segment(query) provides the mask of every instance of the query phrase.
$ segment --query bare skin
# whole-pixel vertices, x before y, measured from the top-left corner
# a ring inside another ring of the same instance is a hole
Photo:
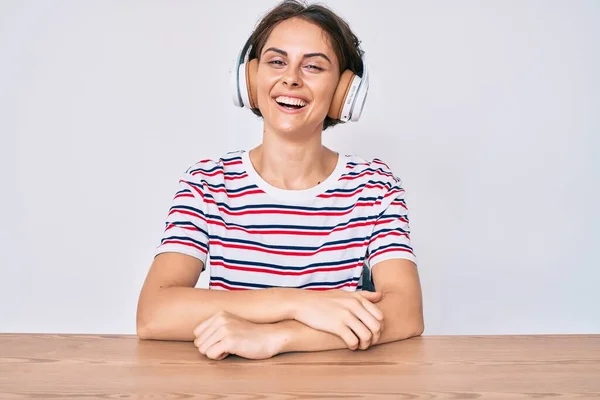
[[[194,288],[204,266],[197,258],[177,253],[163,253],[154,259],[139,298],[137,317],[137,333],[143,339],[176,340],[194,341],[199,352],[212,359],[219,360],[233,354],[252,359],[268,358],[280,353],[292,351],[315,351],[346,348],[353,349],[366,349],[376,344],[405,339],[422,334],[424,328],[420,282],[415,264],[408,260],[394,259],[381,262],[373,266],[372,273],[377,293],[336,290],[320,292],[283,288],[229,292]],[[338,61],[327,37],[319,27],[302,19],[293,18],[282,22],[274,28],[261,52],[257,80],[258,104],[264,119],[263,143],[250,151],[250,160],[263,179],[277,188],[299,190],[313,187],[331,174],[337,162],[338,154],[322,145],[322,126],[339,79]],[[301,113],[293,114],[282,112],[273,98],[281,95],[299,97],[308,102]]]

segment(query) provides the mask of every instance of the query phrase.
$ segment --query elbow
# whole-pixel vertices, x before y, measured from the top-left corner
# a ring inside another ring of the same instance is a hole
[[[423,316],[419,316],[414,318],[409,319],[404,325],[404,329],[402,331],[401,336],[398,340],[403,340],[421,336],[425,330]]]
[[[413,331],[411,337],[416,337],[421,336],[424,332],[425,327],[423,318],[420,318],[419,321],[414,324]]]
[[[136,333],[139,338],[144,340],[153,338],[152,335],[149,322],[147,316],[145,315],[146,313],[141,312],[138,310],[136,318]]]
[[[156,311],[153,309],[157,306],[151,302],[146,298],[146,301],[140,300],[138,304],[136,316],[136,333],[139,338],[144,340],[149,339],[156,339],[155,329],[153,329]]]
[[[152,335],[148,325],[147,323],[143,322],[138,318],[136,322],[136,333],[138,337],[138,338],[143,340],[152,339]]]
[[[410,327],[407,338],[416,337],[421,336],[423,333],[425,328],[424,324],[424,320],[422,312],[419,312],[412,320],[410,324],[409,325]]]

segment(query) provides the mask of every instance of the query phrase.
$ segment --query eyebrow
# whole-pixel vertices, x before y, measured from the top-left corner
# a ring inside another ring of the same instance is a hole
[[[313,52],[315,53],[308,53],[303,55],[303,58],[320,57],[324,58],[326,60],[331,64],[332,64],[331,60],[323,53],[317,52]],[[280,54],[284,56],[288,56],[287,52],[281,49],[273,47],[271,47],[267,49],[262,53],[264,54],[270,51],[272,51]]]

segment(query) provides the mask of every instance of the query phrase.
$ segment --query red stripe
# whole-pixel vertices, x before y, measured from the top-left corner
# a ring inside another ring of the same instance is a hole
[[[400,217],[388,217],[386,218],[382,218],[375,223],[376,226],[383,225],[387,223],[394,222],[398,220],[400,221],[408,224],[409,222],[406,218]]]
[[[389,170],[390,169],[388,165],[385,163],[381,161],[377,160],[373,160],[372,163],[374,164],[378,164],[384,166]]]
[[[220,266],[226,269],[231,270],[235,270],[247,272],[253,272],[276,275],[291,276],[298,276],[309,275],[314,273],[323,272],[329,272],[346,270],[355,268],[360,265],[362,265],[362,262],[343,266],[335,267],[331,267],[315,268],[303,271],[290,271],[274,270],[262,268],[244,267],[236,266],[219,261],[211,262],[211,266]]]
[[[256,246],[224,243],[219,240],[211,240],[209,246],[220,246],[226,249],[235,249],[248,250],[260,252],[270,254],[287,255],[294,256],[313,256],[322,252],[330,251],[343,250],[364,246],[367,242],[358,243],[354,243],[345,245],[324,247],[312,252],[302,252],[289,250],[287,251],[266,249],[260,248]]]
[[[359,188],[358,187],[355,191],[348,193],[341,193],[321,194],[316,197],[323,198],[342,198],[351,197],[365,189],[378,188],[385,189],[385,186],[380,184],[368,184],[363,187]]]
[[[175,209],[170,212],[169,212],[168,216],[169,216],[176,213],[193,216],[200,219],[205,222],[206,222],[206,219],[202,216],[201,215],[190,211],[184,210]]]
[[[200,251],[204,254],[207,254],[207,251],[203,248],[199,246],[194,243],[187,242],[176,240],[166,240],[162,243],[161,247],[162,245],[171,244],[179,244],[184,245],[195,248]]]
[[[242,163],[243,162],[239,159],[236,160],[228,161],[225,162],[224,160],[222,163],[224,166],[241,165]]]
[[[407,233],[403,233],[395,231],[390,231],[392,232],[387,232],[383,234],[379,234],[373,237],[372,236],[371,242],[373,242],[376,240],[384,238],[388,236],[403,236],[409,239],[410,239],[409,235]]]
[[[207,187],[208,191],[212,194],[213,193],[224,193],[230,198],[235,198],[242,197],[247,195],[264,193],[262,190],[258,189],[253,189],[238,193],[230,193],[224,188],[213,189],[209,187]]]
[[[379,256],[386,253],[394,251],[399,251],[408,253],[413,254],[413,252],[408,249],[402,248],[390,248],[380,251],[376,251],[376,252],[372,254],[370,258],[375,258],[373,257]]]
[[[184,194],[179,194],[174,197],[174,199],[185,197],[195,198],[193,197],[195,196],[191,193],[182,193]]]
[[[235,180],[242,179],[248,177],[248,175],[246,174],[241,174],[243,175],[235,176],[224,176],[224,179],[227,180]]]
[[[201,175],[209,177],[215,176],[221,174],[222,174],[225,172],[221,169],[217,169],[216,171],[209,173],[199,170],[201,171],[198,171],[192,172],[191,175],[195,176],[200,174]]]
[[[358,286],[358,282],[349,282],[344,284],[333,287],[321,288],[306,288],[306,290],[311,290],[322,291],[338,289],[345,287],[356,287]]]
[[[280,230],[274,229],[268,230],[254,229],[250,229],[234,226],[227,226],[223,221],[219,220],[207,219],[207,224],[222,227],[230,231],[239,231],[250,234],[280,235],[310,236],[327,236],[335,232],[340,232],[345,230],[367,226],[374,225],[374,221],[348,224],[347,226],[337,227],[330,231],[310,231],[288,230]]]
[[[306,288],[306,290],[321,291],[331,290],[338,289],[345,287],[356,287],[358,286],[358,282],[349,282],[334,287],[314,288]],[[209,287],[218,287],[223,288],[227,290],[250,290],[250,288],[241,288],[230,286],[220,282],[211,282]]]
[[[253,214],[272,214],[289,215],[312,216],[342,216],[351,213],[355,207],[359,207],[375,206],[381,204],[381,200],[377,200],[374,202],[356,202],[353,207],[345,211],[332,212],[330,211],[326,212],[318,210],[310,211],[276,210],[278,209],[270,210],[259,209],[239,211],[233,212],[223,207],[217,206],[220,211],[226,214],[234,216]],[[205,202],[217,205],[217,200],[205,198],[202,192],[194,186],[190,186],[200,194]]]
[[[348,210],[335,212],[331,211],[320,211],[322,210],[308,211],[280,210],[276,209],[270,210],[259,209],[255,210],[246,210],[233,212],[222,207],[218,207],[220,211],[226,214],[235,216],[251,214],[272,214],[289,215],[312,216],[343,216],[352,213],[355,207],[372,207],[381,204],[380,200],[373,202],[357,202],[353,207]],[[205,199],[205,203],[211,203],[216,205],[216,201],[212,199]]]
[[[204,196],[202,191],[194,185],[184,180],[180,180],[179,183],[182,183],[187,185],[202,197],[204,201]]]
[[[390,204],[398,205],[402,207],[406,210],[408,211],[408,209],[406,205],[405,205],[403,201],[399,200],[395,200]]]
[[[384,195],[384,198],[388,198],[388,197],[396,195],[402,193],[406,192],[405,191],[404,189],[393,189],[389,191]]]
[[[210,285],[211,289],[213,287],[220,287],[229,290],[249,290],[249,288],[240,288],[229,286],[223,283],[219,282],[211,282]]]
[[[170,223],[165,230],[165,232],[173,228],[178,227],[178,228],[187,230],[199,232],[199,230],[194,226],[181,226],[174,224]]]
[[[364,171],[356,175],[351,175],[343,176],[338,180],[354,180],[364,176],[369,176],[374,175],[376,174],[381,176],[388,177],[393,176],[393,174],[380,171]]]

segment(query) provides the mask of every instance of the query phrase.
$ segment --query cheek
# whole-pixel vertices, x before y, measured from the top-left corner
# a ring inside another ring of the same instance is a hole
[[[263,104],[267,104],[270,99],[270,93],[274,85],[277,80],[276,77],[258,73],[257,78],[257,88],[256,86],[258,103],[259,109]]]
[[[333,98],[333,96],[337,87],[337,81],[328,80],[327,82],[319,86],[318,90],[317,94],[320,101],[319,103],[324,107],[328,108]]]

